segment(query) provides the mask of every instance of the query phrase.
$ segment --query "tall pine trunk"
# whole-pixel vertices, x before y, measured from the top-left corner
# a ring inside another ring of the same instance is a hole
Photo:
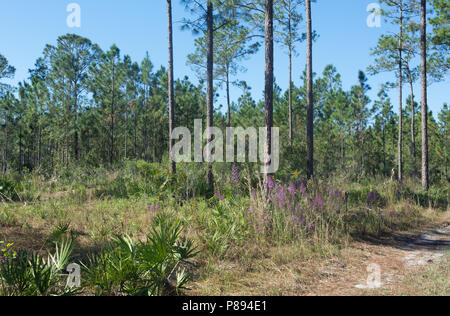
[[[411,71],[408,64],[407,64],[409,83],[410,87],[411,99],[411,127],[410,125],[411,131],[411,153],[413,161],[413,175],[415,176],[417,175],[416,164],[416,151],[415,130],[415,97],[414,92],[413,81]]]
[[[226,71],[226,91],[227,97],[228,115],[228,119],[227,126],[230,127],[231,127],[231,108],[230,93],[230,89],[229,72],[229,67],[227,64]]]
[[[421,104],[422,146],[422,190],[428,191],[429,187],[428,152],[428,117],[427,94],[427,41],[427,33],[426,35],[427,27],[426,0],[421,0],[421,80],[422,100]]]
[[[312,27],[311,4],[311,0],[305,0],[306,10],[307,36],[307,66],[306,75],[307,87],[306,91],[307,103],[307,175],[308,179],[312,178],[314,174],[314,143],[313,139],[314,127],[314,119],[313,96],[312,59]]]
[[[214,36],[213,9],[213,4],[212,0],[208,0],[207,13],[206,12],[207,32],[208,41],[207,46],[207,115],[206,122],[207,128],[213,128],[213,113],[214,91],[213,82],[213,65],[214,59],[213,55],[214,45]],[[208,161],[207,165],[206,176],[206,182],[208,190],[208,193],[211,197],[214,193],[214,179],[212,169],[212,164],[210,161],[209,163],[210,157],[206,157]],[[212,136],[208,136],[207,143],[212,143]]]
[[[4,135],[4,141],[3,158],[3,162],[2,171],[4,175],[6,175],[8,166],[8,120],[9,119],[5,118]]]
[[[113,57],[113,61],[112,68],[113,66],[112,73],[112,91],[111,110],[111,114],[110,135],[110,142],[111,142],[110,146],[109,161],[111,166],[113,164],[114,156],[114,128],[115,120],[114,122],[115,110],[115,61],[115,57]]]
[[[399,54],[399,59],[398,63],[399,69],[399,118],[398,141],[398,180],[401,182],[403,179],[403,153],[402,148],[403,142],[403,111],[402,107],[403,91],[403,85],[402,70],[403,66],[402,57],[403,40],[402,42],[403,32],[403,13],[402,0],[400,0],[400,4],[399,8],[400,12],[400,21],[399,44],[399,48],[398,46]]]
[[[168,31],[168,79],[169,109],[169,150],[170,170],[172,174],[176,174],[176,165],[174,159],[173,161],[174,155],[173,151],[174,141],[172,138],[172,134],[174,127],[174,73],[173,50],[173,39],[172,16],[172,5],[171,0],[167,0]]]
[[[273,7],[273,0],[266,0],[265,3],[265,107],[265,121],[266,135],[265,153],[270,156],[272,152],[272,139],[273,115],[273,108],[274,72],[274,52]],[[270,174],[268,174],[266,169],[264,177],[264,184],[266,197],[268,193],[268,186]],[[265,159],[265,165],[269,167],[270,162]]]
[[[290,7],[289,9],[288,27],[289,31],[289,136],[290,148],[292,151],[293,139],[293,118],[292,99],[292,47],[293,45],[292,40],[291,9]]]

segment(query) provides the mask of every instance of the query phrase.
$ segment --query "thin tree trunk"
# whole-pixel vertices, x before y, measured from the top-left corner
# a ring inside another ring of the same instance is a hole
[[[292,36],[291,15],[291,8],[289,8],[289,17],[288,21],[289,35],[289,134],[290,148],[292,151],[293,139],[293,119],[292,98]]]
[[[110,153],[109,157],[110,163],[112,166],[114,157],[113,158],[114,148],[114,122],[115,108],[114,110],[115,102],[115,57],[113,57],[113,62],[112,77],[113,75],[112,82],[112,90],[111,111],[111,121],[110,132],[111,142]]]
[[[128,108],[126,108],[125,117],[125,136],[124,153],[124,158],[126,159],[128,158],[127,154],[128,150]]]
[[[5,120],[5,128],[4,137],[5,137],[4,141],[4,145],[3,162],[3,173],[5,176],[7,172],[8,162],[8,121],[6,117]]]
[[[77,124],[78,118],[78,101],[77,86],[75,83],[75,91],[74,110],[75,119],[74,126],[74,150],[75,160],[78,161],[79,159],[79,143],[78,126],[78,122]]]
[[[137,126],[138,122],[137,109],[136,107],[138,106],[135,106],[134,119],[134,159],[137,159]]]
[[[411,72],[408,64],[408,74],[410,87],[411,97],[411,153],[413,160],[413,174],[417,176],[416,167],[416,154],[415,133],[415,100],[413,82]]]
[[[422,124],[422,190],[428,191],[429,187],[428,152],[428,117],[427,94],[427,66],[426,62],[427,56],[427,41],[426,43],[427,35],[427,29],[426,0],[421,0],[421,78],[422,100],[421,108]]]
[[[400,21],[399,44],[399,62],[398,60],[399,66],[399,119],[398,142],[398,180],[401,182],[403,179],[403,154],[402,150],[403,122],[403,114],[402,105],[403,93],[402,84],[403,86],[402,69],[403,65],[402,58],[402,49],[403,43],[402,39],[403,35],[403,13],[402,0],[400,0]]]
[[[20,127],[19,132],[19,173],[22,174],[23,168],[23,157],[22,140],[22,127]]]
[[[167,0],[168,27],[168,80],[169,88],[168,86],[169,102],[169,142],[170,172],[174,174],[176,173],[176,164],[173,158],[174,153],[173,152],[174,141],[172,138],[172,134],[174,127],[174,73],[173,50],[173,41],[172,18],[172,5],[171,0]]]
[[[311,0],[305,0],[306,8],[307,37],[307,69],[306,73],[307,79],[307,122],[307,175],[308,179],[312,178],[314,174],[314,143],[313,139],[314,127],[314,119],[313,96],[312,59],[312,27],[311,4]]]
[[[230,127],[231,125],[231,109],[230,94],[230,90],[229,73],[229,68],[227,65],[226,74],[226,89],[227,97],[228,115],[228,119],[227,126]]]
[[[212,0],[208,0],[207,12],[206,16],[207,28],[208,43],[207,52],[207,118],[206,122],[207,128],[211,128],[213,125],[213,96],[214,90],[213,83],[213,65],[214,59],[213,55],[214,45],[214,33],[213,14],[213,4]],[[207,163],[206,182],[209,192],[208,192],[211,197],[214,193],[214,181],[211,162]],[[208,136],[207,143],[210,143],[212,140],[212,136]],[[210,157],[206,157],[208,161],[210,160]]]
[[[266,137],[265,152],[270,158],[272,151],[272,138],[273,116],[273,101],[274,79],[274,57],[273,12],[273,0],[266,0],[265,3],[265,119]],[[268,196],[268,186],[270,174],[266,171],[264,178],[264,185],[266,196]],[[267,168],[270,164],[270,160],[268,162],[265,156],[265,164]]]
[[[40,167],[41,163],[41,144],[42,136],[41,127],[39,124],[38,133],[38,153],[37,166]]]
[[[386,161],[386,149],[385,132],[385,126],[383,126],[382,136],[383,150],[383,173],[386,174],[387,174]]]

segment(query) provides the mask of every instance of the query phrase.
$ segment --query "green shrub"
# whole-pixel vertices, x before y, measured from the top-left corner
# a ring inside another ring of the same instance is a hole
[[[112,241],[106,252],[90,257],[88,265],[83,266],[87,276],[86,286],[93,285],[96,295],[122,295],[145,296],[156,296],[174,294],[184,287],[190,277],[182,265],[187,264],[189,259],[196,255],[192,240],[181,238],[182,228],[181,223],[166,215],[159,215],[154,221],[152,229],[145,242],[135,242],[129,237],[119,237]]]
[[[9,202],[10,201],[15,201],[19,200],[19,196],[18,194],[21,190],[20,184],[15,181],[12,179],[6,176],[0,176],[0,200]]]
[[[0,264],[0,294],[7,296],[44,296],[67,295],[75,294],[78,290],[72,290],[66,286],[66,277],[62,274],[62,270],[66,267],[70,260],[73,248],[73,242],[70,240],[56,244],[56,252],[45,258],[33,253],[22,251],[8,255]]]

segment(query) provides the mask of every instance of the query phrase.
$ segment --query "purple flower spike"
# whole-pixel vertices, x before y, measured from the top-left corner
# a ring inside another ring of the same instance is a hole
[[[373,190],[373,195],[374,201],[377,201],[379,199],[379,195],[376,189]]]
[[[302,225],[306,224],[304,222],[303,212],[300,216],[300,217],[299,221],[301,225]]]
[[[300,186],[300,189],[299,189],[302,194],[305,194],[306,190],[306,187],[303,181]]]
[[[267,179],[267,181],[268,189],[271,190],[275,188],[275,184],[272,178],[272,177],[269,176]]]
[[[329,191],[329,196],[332,197],[334,193],[332,188],[330,188]]]
[[[373,195],[372,191],[369,191],[368,194],[368,203],[370,203],[373,199]]]
[[[297,191],[295,186],[293,182],[291,181],[289,185],[288,191],[293,195],[297,195],[296,194]]]
[[[238,184],[240,183],[240,179],[238,167],[237,168],[236,164],[233,164],[232,167],[232,172],[233,184]]]
[[[313,230],[314,228],[315,227],[313,223],[309,222],[307,226],[308,229]]]
[[[320,194],[318,194],[313,202],[313,206],[315,209],[319,208],[323,208],[324,204],[324,202]]]
[[[221,195],[221,194],[218,190],[216,193],[216,197],[220,200],[222,201],[226,199]]]
[[[279,203],[280,203],[280,206],[282,206],[286,205],[286,192],[284,187],[282,186],[278,186],[277,190]]]

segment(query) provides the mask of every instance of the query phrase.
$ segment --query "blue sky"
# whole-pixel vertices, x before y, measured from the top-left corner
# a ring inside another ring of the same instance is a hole
[[[123,54],[129,55],[136,61],[141,62],[147,50],[156,68],[167,64],[167,45],[166,0],[131,0],[127,1],[85,0],[70,1],[60,0],[41,0],[37,1],[23,0],[0,0],[0,52],[17,68],[15,79],[9,82],[14,84],[28,78],[28,69],[33,67],[35,60],[40,57],[46,44],[55,44],[57,37],[67,33],[75,33],[89,38],[106,50],[113,44],[117,44]],[[319,0],[313,6],[313,27],[321,36],[314,45],[314,72],[321,73],[327,64],[334,64],[342,77],[344,88],[348,89],[357,82],[358,69],[364,70],[374,60],[370,55],[370,48],[374,47],[379,36],[392,28],[383,21],[380,28],[368,28],[366,21],[369,14],[366,10],[367,6],[376,0]],[[196,82],[196,76],[186,64],[186,55],[193,51],[194,38],[190,32],[180,30],[181,23],[175,23],[175,77],[180,78],[186,75]],[[249,70],[234,79],[245,80],[251,86],[255,99],[261,99],[264,86],[264,54],[263,50],[242,64]],[[435,116],[445,102],[449,103],[449,78],[444,82],[434,84],[429,87],[429,105]],[[278,84],[285,90],[288,85],[288,59],[283,48],[275,47],[275,75]],[[81,8],[81,28],[69,28],[66,23],[66,19],[69,14],[66,10],[67,4],[77,2]],[[298,86],[300,75],[305,66],[305,45],[299,44],[297,48],[299,53],[294,62],[294,81]],[[369,77],[369,84],[373,87],[370,96],[374,100],[381,84],[394,78],[392,73]],[[188,14],[178,0],[174,0],[174,21],[179,22]],[[398,93],[394,89],[390,94],[395,110],[398,106]],[[232,90],[232,99],[236,100],[241,92],[240,88]],[[416,83],[416,95],[420,98],[419,83]],[[218,103],[224,103],[224,99],[220,98]]]

